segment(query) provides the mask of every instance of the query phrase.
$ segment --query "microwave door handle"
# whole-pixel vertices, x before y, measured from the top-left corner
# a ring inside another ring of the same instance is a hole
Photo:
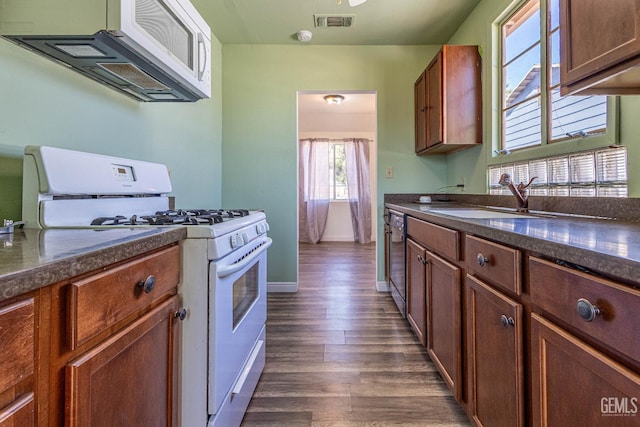
[[[201,82],[206,68],[207,60],[208,62],[207,51],[204,42],[204,38],[202,33],[198,33],[198,60],[199,64],[198,71],[198,80]],[[202,57],[201,52],[203,52],[204,59],[205,60],[201,61]]]

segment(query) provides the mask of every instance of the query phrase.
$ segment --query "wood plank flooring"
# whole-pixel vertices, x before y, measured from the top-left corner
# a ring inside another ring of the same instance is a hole
[[[268,301],[266,365],[241,427],[270,426],[292,427],[411,426],[469,426],[468,418],[449,392],[424,349],[399,313],[389,294],[376,292],[375,246],[350,243],[321,243],[316,245],[304,244],[300,245],[299,289],[297,293],[269,293]]]

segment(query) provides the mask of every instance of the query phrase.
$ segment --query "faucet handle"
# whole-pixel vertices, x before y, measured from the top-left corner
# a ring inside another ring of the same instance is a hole
[[[524,185],[523,181],[519,183],[517,187],[518,191],[522,193],[525,189],[529,187],[536,178],[537,180],[537,176],[533,176],[535,177],[532,177],[528,183],[529,184]]]

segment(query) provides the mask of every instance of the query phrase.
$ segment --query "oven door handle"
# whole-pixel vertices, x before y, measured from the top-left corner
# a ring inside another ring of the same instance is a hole
[[[270,247],[272,243],[272,238],[266,238],[266,240],[259,246],[255,248],[253,252],[248,255],[237,262],[226,266],[222,266],[216,269],[216,273],[219,278],[225,277],[243,269],[247,266],[252,264],[254,260],[258,257]]]

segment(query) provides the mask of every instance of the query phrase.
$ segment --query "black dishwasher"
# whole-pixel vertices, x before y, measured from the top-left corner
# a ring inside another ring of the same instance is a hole
[[[406,307],[405,252],[406,248],[405,244],[406,230],[406,226],[405,215],[396,211],[388,210],[388,218],[387,220],[391,230],[389,254],[390,261],[389,268],[389,277],[391,294],[402,316],[406,318]]]

